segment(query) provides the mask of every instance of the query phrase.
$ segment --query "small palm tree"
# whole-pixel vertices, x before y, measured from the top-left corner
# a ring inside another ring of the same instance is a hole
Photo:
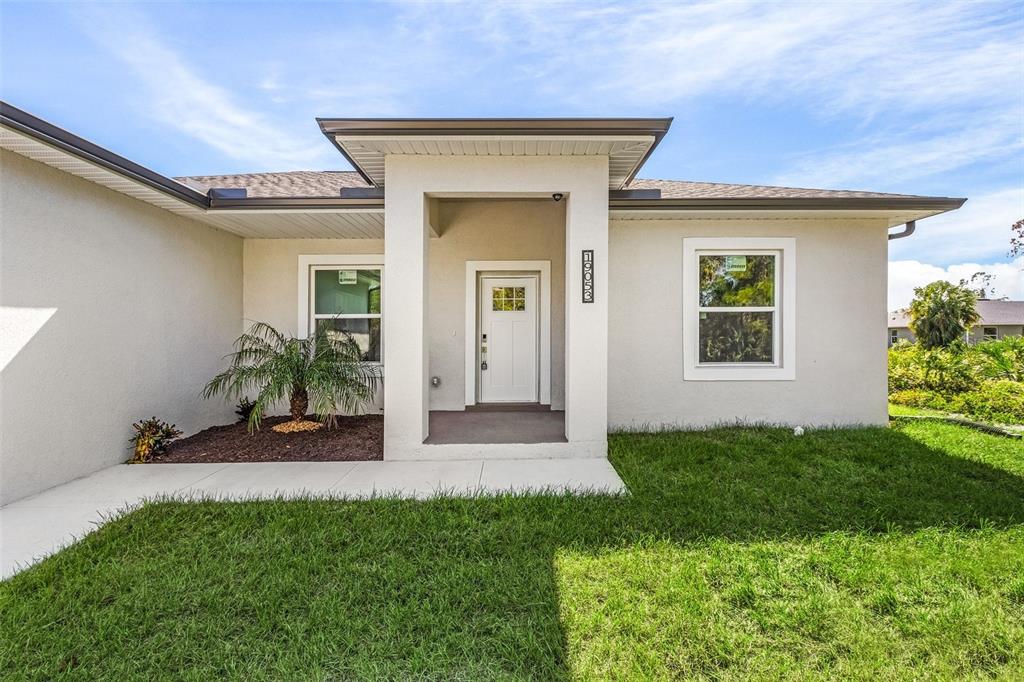
[[[959,286],[943,281],[937,281],[922,287],[914,288],[915,296],[909,308],[910,321],[909,325],[921,346],[927,349],[949,346],[958,340],[962,340],[966,331],[980,319],[976,309],[976,293],[965,286]]]
[[[268,324],[257,322],[235,341],[235,351],[227,356],[229,367],[211,380],[204,389],[202,397],[209,398],[219,393],[236,399],[253,391],[257,394],[248,421],[250,432],[259,427],[264,411],[271,405],[286,398],[290,401],[290,412],[293,422],[303,421],[309,405],[321,421],[331,425],[338,410],[355,411],[373,399],[380,377],[379,367],[363,360],[362,352],[355,340],[346,332],[342,338],[331,338],[325,329],[318,327],[312,337],[303,339],[286,336]]]

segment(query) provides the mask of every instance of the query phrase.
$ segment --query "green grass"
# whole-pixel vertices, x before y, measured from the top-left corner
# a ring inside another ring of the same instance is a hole
[[[889,415],[894,417],[903,416],[948,416],[949,413],[934,409],[909,406],[889,403]]]
[[[613,435],[610,456],[634,494],[621,497],[512,497],[471,499],[150,504],[0,586],[0,677],[14,679],[460,679],[726,679],[833,678],[878,679],[1018,678],[1024,668],[1024,450],[1018,442],[943,423],[913,422],[886,429],[811,431],[799,439],[782,429],[719,429],[705,432]]]

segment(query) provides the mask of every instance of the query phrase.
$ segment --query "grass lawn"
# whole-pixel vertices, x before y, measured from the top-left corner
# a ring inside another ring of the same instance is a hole
[[[434,501],[155,503],[99,530],[84,541],[0,585],[0,677],[7,679],[405,679],[450,680],[504,679],[857,678],[861,679],[982,677],[1019,678],[1024,667],[1024,450],[1018,442],[943,423],[913,422],[886,429],[813,431],[798,439],[784,429],[736,429],[610,437],[611,458],[634,494],[620,497],[513,497]]]
[[[949,413],[934,409],[909,406],[889,403],[889,414],[894,417],[903,416],[948,416]]]

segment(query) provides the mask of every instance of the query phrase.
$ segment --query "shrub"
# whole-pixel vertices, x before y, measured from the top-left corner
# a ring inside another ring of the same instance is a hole
[[[919,389],[939,393],[946,396],[970,390],[978,385],[979,380],[978,363],[974,353],[970,352],[967,346],[961,343],[954,344],[949,348],[925,349],[918,344],[900,343],[893,346],[889,352],[889,392]]]
[[[132,426],[136,433],[130,440],[133,447],[133,457],[129,463],[141,463],[148,462],[154,457],[164,454],[172,441],[182,435],[181,431],[177,429],[175,425],[162,421],[154,416],[147,420],[137,422]]]
[[[949,401],[940,394],[922,389],[909,389],[891,393],[888,400],[892,403],[911,407],[928,408],[938,410],[948,410],[950,405]]]
[[[1018,382],[1024,382],[1024,336],[1007,336],[1002,339],[987,341],[978,344],[972,348],[977,354],[981,370],[986,377],[996,379],[1007,379]]]
[[[1004,379],[983,382],[974,390],[955,396],[951,401],[950,409],[982,419],[995,422],[1015,424],[1024,424],[1024,383]]]
[[[236,406],[236,411],[235,411],[239,418],[238,422],[247,422],[256,404],[246,396],[239,400]]]

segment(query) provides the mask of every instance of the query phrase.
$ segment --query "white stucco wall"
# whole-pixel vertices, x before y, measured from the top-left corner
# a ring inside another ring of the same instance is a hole
[[[701,426],[737,420],[809,425],[886,423],[886,303],[887,249],[886,226],[882,221],[823,219],[790,220],[670,220],[612,221],[610,225],[610,275],[609,385],[609,428],[655,427],[666,425]],[[794,237],[797,251],[796,324],[796,378],[792,381],[684,381],[682,331],[683,237]]]
[[[0,153],[0,313],[6,346],[14,341],[16,353],[0,372],[0,500],[5,503],[127,459],[132,422],[155,415],[176,424],[187,433],[234,420],[233,407],[221,401],[204,401],[197,394],[221,366],[221,360],[242,326],[242,240],[9,152]]]
[[[283,332],[297,334],[298,300],[298,259],[300,255],[344,255],[383,254],[384,249],[383,240],[358,239],[245,239],[243,246],[244,259],[243,274],[244,289],[243,296],[243,313],[247,325],[253,322],[266,322]]]

